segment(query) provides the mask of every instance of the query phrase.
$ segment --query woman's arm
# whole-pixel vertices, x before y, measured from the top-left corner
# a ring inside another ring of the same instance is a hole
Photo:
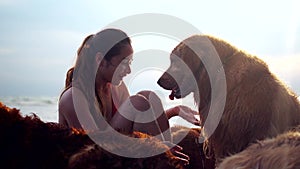
[[[96,124],[89,110],[89,107],[87,102],[82,92],[73,86],[72,88],[68,89],[62,96],[59,101],[59,114],[60,120],[59,118],[59,123],[63,124],[67,124],[68,127],[72,127],[80,129],[89,130],[94,130],[98,129]]]
[[[178,116],[195,125],[200,125],[200,123],[199,119],[194,116],[198,115],[200,114],[196,111],[195,111],[188,107],[183,105],[178,105],[180,106],[176,106],[166,110],[166,114],[168,118],[169,119],[175,116]]]
[[[165,110],[166,114],[168,118],[169,119],[175,116],[178,116],[179,112],[180,111],[178,106],[174,106],[176,107],[173,107],[169,109]]]
[[[81,128],[81,126],[77,118],[76,113],[74,109],[73,101],[72,96],[72,91],[73,90],[69,89],[68,90],[64,92],[59,101],[59,109],[58,107],[59,115],[59,123],[65,125],[69,127],[80,128]]]

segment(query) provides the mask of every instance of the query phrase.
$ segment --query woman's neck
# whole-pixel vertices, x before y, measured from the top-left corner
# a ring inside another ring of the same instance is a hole
[[[109,91],[110,91],[111,84],[109,82],[105,82],[101,80],[98,80],[98,82],[97,80],[95,84],[96,88],[96,92],[99,94],[104,94],[106,95],[110,93]]]

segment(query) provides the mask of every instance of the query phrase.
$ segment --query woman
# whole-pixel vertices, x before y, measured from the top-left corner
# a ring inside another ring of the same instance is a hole
[[[162,140],[171,141],[168,119],[179,114],[187,120],[195,124],[199,123],[194,116],[197,112],[193,111],[187,107],[183,106],[177,106],[164,112],[161,102],[155,93],[148,91],[143,91],[133,96],[129,96],[129,93],[123,81],[123,77],[131,73],[130,64],[132,60],[133,51],[130,38],[123,31],[116,29],[105,29],[94,35],[87,36],[78,50],[75,66],[68,71],[66,81],[66,87],[61,96],[59,102],[59,123],[66,125],[70,127],[81,128],[87,130],[105,130],[109,125],[117,130],[124,132],[141,131],[157,137]]]

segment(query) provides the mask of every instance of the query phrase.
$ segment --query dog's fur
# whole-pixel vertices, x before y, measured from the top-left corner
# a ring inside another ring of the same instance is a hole
[[[201,128],[190,128],[182,126],[175,126],[171,128],[173,141],[176,145],[177,144],[183,148],[182,152],[190,157],[189,165],[185,167],[187,168],[185,169],[214,169],[215,167],[215,159],[213,158],[210,159],[206,158],[202,148],[203,144],[203,140],[201,136]]]
[[[223,162],[220,164],[219,169],[231,169],[235,168],[244,169],[254,168],[265,169],[293,169],[300,168],[300,131],[298,127],[298,131],[295,130],[287,132],[283,134],[279,135],[275,138],[263,140],[251,145],[241,152],[232,156],[225,158]]]
[[[260,59],[244,52],[236,48],[224,41],[211,36],[203,35],[193,35],[182,42],[172,51],[171,58],[171,65],[159,79],[158,84],[162,87],[168,90],[172,90],[172,95],[178,98],[184,97],[190,93],[194,93],[195,100],[201,116],[202,126],[206,121],[211,103],[211,87],[217,84],[210,84],[210,78],[212,78],[216,83],[221,82],[215,77],[208,76],[207,66],[215,68],[209,70],[219,73],[222,67],[222,65],[225,73],[227,88],[224,88],[227,92],[225,107],[220,121],[212,136],[208,138],[208,148],[212,148],[217,161],[229,155],[237,153],[246,148],[250,143],[270,137],[275,136],[286,131],[292,127],[300,124],[300,107],[296,95],[289,89],[269,71],[268,66]],[[211,58],[214,53],[219,55],[221,65],[206,65],[201,61],[206,61]],[[192,72],[190,75],[184,70],[185,68],[178,67],[177,57],[183,61]],[[198,87],[191,84],[192,79],[196,79]],[[190,47],[199,51],[200,57]]]
[[[27,169],[54,169],[64,169],[91,168],[95,169],[108,168],[116,169],[123,168],[139,168],[160,169],[160,167],[174,169],[183,167],[179,160],[169,151],[167,146],[159,141],[143,133],[135,132],[130,136],[138,138],[145,138],[135,142],[123,141],[124,144],[117,145],[118,148],[132,146],[136,148],[146,146],[151,147],[153,151],[157,151],[164,152],[155,156],[146,158],[132,158],[122,157],[109,152],[98,146],[91,140],[87,134],[79,130],[67,128],[56,123],[46,123],[42,121],[35,115],[22,117],[18,109],[12,109],[4,105],[0,102],[0,164],[2,169],[18,169],[22,168]],[[116,146],[116,140],[109,140],[112,136],[107,133],[102,137],[106,138],[105,144],[112,147]],[[87,147],[95,147],[91,153],[81,153],[90,148],[85,148]]]

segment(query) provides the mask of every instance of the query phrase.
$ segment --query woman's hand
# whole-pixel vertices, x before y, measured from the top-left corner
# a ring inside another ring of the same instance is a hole
[[[172,154],[176,156],[178,160],[179,160],[184,164],[182,165],[187,165],[189,164],[189,160],[190,160],[189,156],[181,152],[183,149],[182,147],[172,143],[168,141],[164,141],[163,143],[169,147]]]
[[[199,113],[186,106],[181,105],[176,107],[179,107],[179,111],[178,116],[180,116],[182,118],[195,125],[198,125],[199,127],[200,123],[200,119],[196,117],[199,117]]]

